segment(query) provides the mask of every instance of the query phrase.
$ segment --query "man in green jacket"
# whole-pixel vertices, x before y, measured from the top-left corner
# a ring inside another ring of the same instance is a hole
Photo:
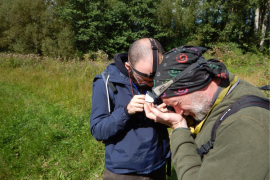
[[[264,94],[254,86],[245,81],[241,80],[234,75],[228,72],[226,66],[221,62],[215,59],[210,59],[206,61],[203,57],[201,49],[193,46],[183,46],[172,50],[163,56],[163,61],[158,68],[154,80],[153,94],[157,97],[160,97],[167,106],[172,106],[176,112],[168,111],[165,106],[160,106],[158,110],[152,103],[145,104],[145,108],[146,116],[157,122],[170,126],[173,130],[171,137],[171,146],[173,163],[178,179],[201,180],[233,179],[240,180],[255,180],[269,179],[269,110],[256,106],[252,106],[241,109],[224,120],[217,129],[216,134],[216,139],[212,148],[202,157],[197,153],[197,149],[210,140],[213,126],[218,118],[226,109],[240,98],[246,95],[255,95],[261,97],[266,98]]]

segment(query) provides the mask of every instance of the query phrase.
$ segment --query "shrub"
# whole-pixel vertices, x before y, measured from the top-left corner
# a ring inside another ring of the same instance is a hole
[[[216,44],[211,44],[207,45],[212,49],[208,50],[205,56],[207,58],[213,57],[217,59],[222,60],[226,65],[231,66],[253,66],[258,64],[262,64],[265,62],[269,61],[269,58],[260,53],[256,54],[249,52],[244,53],[242,49],[240,49],[238,44],[234,43],[220,43]]]

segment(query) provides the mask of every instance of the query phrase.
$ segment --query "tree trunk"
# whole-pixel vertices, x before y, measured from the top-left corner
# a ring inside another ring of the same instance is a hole
[[[253,27],[255,27],[254,31],[256,32],[254,33],[257,33],[259,29],[259,22],[260,14],[260,10],[258,7],[255,12],[255,22],[254,20],[255,26]]]
[[[262,28],[261,32],[262,38],[260,42],[260,45],[259,50],[261,51],[263,50],[263,46],[265,39],[266,29],[266,25],[264,24],[268,22],[266,22],[267,20],[268,12],[269,8],[269,4],[267,4],[265,10],[264,16],[262,22]]]

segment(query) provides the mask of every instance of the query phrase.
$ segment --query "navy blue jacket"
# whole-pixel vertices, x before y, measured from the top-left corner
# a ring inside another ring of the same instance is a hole
[[[110,76],[109,81],[113,83],[117,89],[117,93],[114,93],[111,101],[113,110],[112,109],[111,115],[108,110],[108,103],[107,94],[104,82],[101,75],[96,76],[93,81],[92,107],[90,120],[91,128],[91,133],[96,140],[101,141],[105,144],[105,167],[110,171],[117,174],[123,174],[136,172],[142,174],[147,174],[161,167],[170,156],[170,149],[168,133],[166,126],[146,118],[143,112],[132,115],[128,114],[126,108],[127,105],[133,97],[127,70],[124,65],[125,61],[127,61],[127,53],[121,53],[114,56],[115,63],[110,64],[106,69]],[[134,94],[138,94],[138,91],[133,87]]]

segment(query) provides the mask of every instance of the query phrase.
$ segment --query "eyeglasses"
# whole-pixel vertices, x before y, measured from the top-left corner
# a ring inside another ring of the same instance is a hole
[[[133,74],[132,72],[133,76],[137,82],[139,86],[140,86],[150,85],[148,86],[153,85],[153,78],[143,79],[140,74],[136,72],[139,72],[139,71],[134,68],[133,67],[129,62],[129,64],[133,72]],[[143,73],[140,72],[142,75]]]

